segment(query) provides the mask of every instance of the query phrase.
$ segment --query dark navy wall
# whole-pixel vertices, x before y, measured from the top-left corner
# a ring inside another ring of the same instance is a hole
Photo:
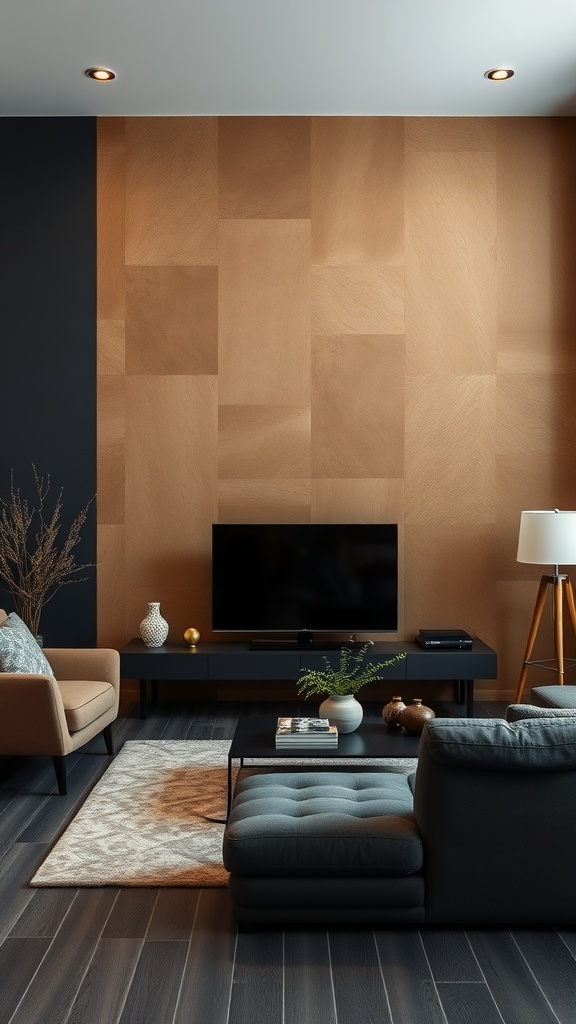
[[[41,475],[51,474],[53,496],[63,486],[63,521],[66,528],[74,516],[96,494],[96,120],[92,118],[0,118],[0,495],[6,499],[12,470],[17,484],[27,496],[34,497],[33,462]],[[44,610],[41,625],[45,646],[90,645],[96,642],[96,570],[80,574],[88,580],[63,587]],[[94,501],[77,550],[78,561],[96,563],[96,513]],[[0,590],[0,606],[11,608],[10,596]]]

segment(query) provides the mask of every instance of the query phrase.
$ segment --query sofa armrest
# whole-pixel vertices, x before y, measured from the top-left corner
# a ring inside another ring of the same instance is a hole
[[[424,847],[426,871],[426,920],[431,923],[519,924],[573,922],[576,917],[576,891],[573,886],[548,884],[546,880],[571,878],[576,857],[576,817],[571,813],[576,797],[576,721],[562,718],[518,722],[512,725],[499,720],[437,719],[425,726],[421,739],[413,809]]]
[[[118,651],[110,649],[72,648],[44,648],[44,653],[52,668],[55,678],[59,680],[89,680],[107,682],[111,684],[119,694],[120,687],[120,656]]]
[[[0,673],[0,753],[4,755],[61,755],[67,751],[70,739],[60,691],[53,676],[25,674]]]

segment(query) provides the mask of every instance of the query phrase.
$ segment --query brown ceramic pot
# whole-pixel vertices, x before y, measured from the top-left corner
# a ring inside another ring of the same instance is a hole
[[[385,724],[391,728],[398,729],[401,727],[400,722],[400,716],[402,712],[406,707],[400,696],[394,696],[390,702],[383,707],[382,712],[382,716]]]
[[[420,734],[422,731],[426,722],[435,718],[435,714],[433,710],[423,705],[421,698],[414,698],[411,704],[402,710],[399,717],[399,723],[409,734]]]

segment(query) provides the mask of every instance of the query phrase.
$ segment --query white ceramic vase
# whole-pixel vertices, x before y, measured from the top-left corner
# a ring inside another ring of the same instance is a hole
[[[165,619],[160,615],[160,603],[151,601],[148,605],[148,614],[142,621],[140,625],[140,635],[147,647],[157,647],[162,646],[168,635],[169,630],[169,626]]]
[[[363,708],[354,695],[331,695],[322,702],[319,709],[319,717],[328,718],[330,723],[337,727],[339,733],[351,733],[359,727],[363,718]]]

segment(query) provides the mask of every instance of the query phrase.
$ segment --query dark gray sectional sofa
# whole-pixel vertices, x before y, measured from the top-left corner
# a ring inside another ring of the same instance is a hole
[[[576,711],[556,711],[515,704],[508,709],[507,720],[437,719],[424,728],[416,774],[408,776],[382,770],[290,771],[250,776],[238,784],[223,842],[224,864],[230,872],[230,892],[239,926],[286,923],[321,924],[433,923],[438,924],[555,924],[576,922],[576,887],[573,882],[576,859]]]

